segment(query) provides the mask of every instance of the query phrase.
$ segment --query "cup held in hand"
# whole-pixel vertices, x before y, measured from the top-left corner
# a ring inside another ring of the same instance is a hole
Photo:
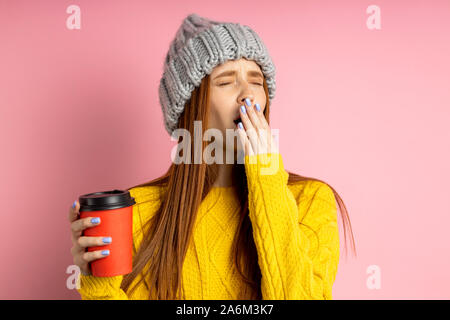
[[[106,237],[112,237],[112,243],[101,246],[87,247],[88,251],[106,250],[110,250],[110,254],[106,257],[90,262],[92,275],[98,277],[109,277],[131,273],[132,269],[132,253],[133,247],[132,224],[132,208],[135,203],[128,190],[113,190],[86,194],[79,197],[80,209],[80,218],[93,217],[99,217],[101,222],[98,226],[88,228],[83,231],[83,236]]]

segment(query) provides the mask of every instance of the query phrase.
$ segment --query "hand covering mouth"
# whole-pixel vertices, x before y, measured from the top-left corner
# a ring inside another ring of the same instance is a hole
[[[234,120],[232,121],[237,125],[240,121],[241,123],[241,120],[240,116]]]

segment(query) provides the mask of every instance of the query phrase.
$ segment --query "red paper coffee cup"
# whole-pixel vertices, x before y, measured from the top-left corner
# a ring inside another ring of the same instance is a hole
[[[135,202],[128,191],[120,190],[113,190],[86,194],[79,197],[80,209],[80,218],[95,217],[99,217],[101,222],[98,226],[90,227],[83,231],[83,236],[106,237],[112,237],[112,242],[101,246],[87,247],[88,252],[109,249],[111,253],[106,257],[95,260],[90,263],[92,275],[98,277],[108,277],[127,274],[132,272],[132,253],[133,247],[132,224],[132,208]]]

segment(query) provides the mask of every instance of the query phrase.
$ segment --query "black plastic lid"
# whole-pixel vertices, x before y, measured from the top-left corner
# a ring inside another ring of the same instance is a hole
[[[109,191],[97,192],[83,195],[79,197],[80,209],[79,211],[93,211],[106,210],[117,209],[134,205],[136,201],[131,196],[128,190],[113,190]]]

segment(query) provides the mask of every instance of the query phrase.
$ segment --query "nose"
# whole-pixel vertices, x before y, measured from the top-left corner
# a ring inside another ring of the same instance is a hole
[[[240,105],[250,106],[254,104],[254,96],[252,95],[247,95],[239,99],[239,101]]]

